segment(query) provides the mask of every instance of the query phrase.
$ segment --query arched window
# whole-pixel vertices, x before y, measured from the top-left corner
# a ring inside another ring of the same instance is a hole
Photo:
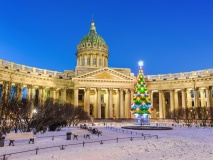
[[[106,68],[107,64],[107,59],[105,59],[104,61],[104,65]]]
[[[99,58],[99,66],[102,66],[102,60],[103,59]]]
[[[82,58],[82,66],[85,66],[85,58]]]
[[[96,58],[93,58],[93,65],[96,65]]]
[[[87,65],[90,65],[90,58],[91,57],[87,58]]]

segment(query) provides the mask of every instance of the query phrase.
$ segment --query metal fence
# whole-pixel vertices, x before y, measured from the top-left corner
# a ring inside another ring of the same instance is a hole
[[[73,144],[58,145],[49,147],[41,147],[29,150],[27,150],[19,152],[14,152],[6,154],[4,154],[0,155],[0,158],[2,158],[2,160],[6,160],[12,155],[24,153],[29,152],[35,152],[37,155],[39,152],[39,150],[42,150],[54,148],[60,148],[58,149],[63,150],[68,146],[81,145],[83,148],[86,144],[93,143],[99,143],[101,145],[105,143],[103,142],[112,141],[116,141],[114,142],[119,143],[119,140],[123,139],[127,139],[131,141],[133,141],[135,139],[139,139],[143,138],[144,141],[146,138],[147,137],[151,138],[152,137],[158,138],[158,135],[145,134],[137,132],[127,130],[111,127],[106,126],[105,128],[110,130],[118,132],[127,133],[133,135],[141,135],[141,137],[136,137],[132,136],[128,137],[124,137],[120,138],[118,137],[114,139],[107,139],[95,141],[87,142],[81,142]],[[39,138],[44,138],[51,137],[53,141],[54,139],[54,137],[62,136],[66,136],[64,135],[60,135],[54,136],[54,135],[52,136],[48,136],[36,137]]]

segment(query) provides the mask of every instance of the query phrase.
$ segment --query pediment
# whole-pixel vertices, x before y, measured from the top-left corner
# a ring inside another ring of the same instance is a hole
[[[81,78],[88,79],[97,79],[112,80],[134,80],[133,77],[128,76],[124,74],[109,68],[103,68],[98,70],[97,70],[87,73],[83,75],[81,75],[75,78],[77,78],[77,79]]]

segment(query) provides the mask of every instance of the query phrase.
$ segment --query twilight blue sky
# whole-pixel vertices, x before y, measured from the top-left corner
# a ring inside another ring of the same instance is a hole
[[[94,14],[94,20],[97,31],[104,39],[108,45],[110,54],[109,59],[109,67],[124,68],[129,68],[137,75],[138,67],[137,63],[140,59],[144,61],[144,71],[146,75],[155,74],[161,74],[183,72],[213,68],[213,0],[110,0],[12,0],[0,0],[0,59],[39,68],[58,71],[69,70],[74,70],[76,63],[76,47],[80,41],[89,31],[92,18],[92,14]]]

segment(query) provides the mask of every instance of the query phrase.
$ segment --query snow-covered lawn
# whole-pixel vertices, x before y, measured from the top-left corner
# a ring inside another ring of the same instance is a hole
[[[36,134],[37,137],[49,136],[51,137],[35,138],[35,144],[28,144],[28,140],[14,141],[15,146],[8,146],[9,141],[5,141],[5,146],[0,148],[0,155],[31,150],[33,151],[29,152],[21,153],[8,156],[8,160],[48,160],[52,159],[57,160],[127,160],[177,160],[213,160],[213,128],[194,127],[190,128],[186,127],[173,127],[173,130],[158,131],[142,130],[133,130],[133,132],[156,135],[157,134],[160,138],[147,138],[144,140],[141,134],[133,134],[105,129],[104,126],[94,126],[103,132],[102,136],[99,136],[91,134],[90,139],[86,139],[81,136],[79,136],[78,140],[66,140],[66,133],[74,129],[80,129],[75,127],[67,128],[62,128],[61,131],[51,132],[47,132],[44,134]],[[124,138],[126,137],[136,137],[131,142],[130,138],[122,139],[118,139],[118,144],[115,138]],[[56,146],[61,146],[64,145],[65,149],[61,150]],[[39,148],[37,155],[35,148]],[[101,140],[103,140],[103,144],[99,144]],[[117,124],[116,128],[121,128]],[[41,148],[51,147],[47,149],[43,149]],[[51,139],[54,134],[54,140]],[[112,139],[109,141],[104,141],[104,140]],[[69,145],[72,144],[76,144],[81,143],[77,145]],[[85,142],[84,148],[83,146],[83,142]],[[86,143],[88,142],[95,142],[93,143]],[[56,136],[61,135],[63,136]]]

